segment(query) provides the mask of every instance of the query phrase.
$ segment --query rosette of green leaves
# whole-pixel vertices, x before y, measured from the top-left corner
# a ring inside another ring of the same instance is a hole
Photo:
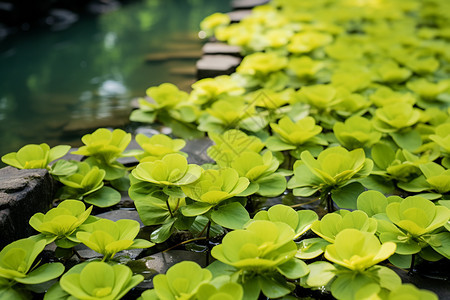
[[[369,148],[380,140],[382,134],[374,129],[371,122],[367,119],[359,116],[353,116],[342,122],[336,122],[333,127],[334,134],[341,145],[348,149],[352,150],[358,148]]]
[[[287,50],[292,53],[297,54],[302,54],[310,52],[317,48],[322,47],[329,44],[333,41],[333,37],[329,34],[315,31],[304,31],[295,34],[291,37],[290,42],[287,46]]]
[[[371,233],[366,232],[362,232],[356,229],[345,229],[339,233],[336,237],[335,243],[327,246],[325,253],[325,258],[338,265],[334,268],[335,278],[331,283],[330,288],[332,295],[338,299],[358,299],[357,295],[375,284],[380,295],[397,288],[401,285],[401,279],[394,271],[386,267],[377,264],[385,260],[395,253],[396,243],[388,242],[381,244],[377,237]],[[306,283],[313,283],[322,272],[329,273],[333,268],[325,263],[321,262],[322,264],[315,273],[315,277],[306,278]]]
[[[230,167],[233,160],[241,153],[248,151],[259,153],[264,147],[264,145],[258,137],[253,136],[249,136],[243,132],[239,130],[235,129],[231,129],[226,131],[222,134],[211,132],[208,133],[209,138],[216,144],[211,146],[207,150],[207,154],[220,165]]]
[[[344,229],[352,228],[357,230],[374,234],[377,228],[377,222],[374,218],[369,218],[365,212],[356,210],[351,212],[344,210],[340,210],[337,212],[326,214],[320,221],[316,220],[311,224],[311,230],[321,238],[311,238],[302,240],[298,251],[296,257],[303,259],[309,259],[314,258],[322,254],[325,250],[326,246],[335,242],[336,235]]]
[[[418,148],[423,143],[419,132],[411,128],[411,127],[419,122],[422,115],[420,110],[415,108],[409,104],[400,102],[387,105],[377,109],[373,119],[373,125],[375,129],[381,132],[388,133],[399,147],[412,151]]]
[[[430,135],[429,138],[438,145],[441,149],[441,154],[444,156],[442,160],[442,165],[446,167],[446,168],[450,168],[450,133],[449,135],[450,129],[450,123],[445,123],[440,125],[435,128],[435,134]]]
[[[163,134],[157,134],[150,137],[143,134],[136,134],[136,141],[139,145],[144,151],[144,153],[137,155],[136,158],[141,162],[149,162],[162,159],[165,155],[173,153],[183,154],[180,150],[187,144],[183,139],[173,139]]]
[[[406,299],[429,300],[439,300],[438,296],[434,293],[428,290],[424,289],[419,289],[412,284],[402,284],[402,285],[395,289],[390,292],[387,299],[390,300],[394,300],[403,298]]]
[[[12,152],[5,155],[1,158],[2,162],[9,165],[19,169],[47,169],[51,171],[50,163],[55,160],[62,157],[67,154],[71,147],[66,145],[61,145],[51,148],[45,142],[39,145],[33,144],[26,145],[20,149],[16,152]]]
[[[436,205],[432,202],[420,196],[411,196],[391,203],[386,206],[386,218],[378,218],[378,227],[379,237],[382,242],[395,242],[397,245],[396,253],[402,255],[408,255],[407,260],[411,262],[411,255],[418,253],[425,259],[435,260],[443,257],[450,258],[450,233],[442,227],[448,223],[450,215],[450,211],[447,207]],[[431,251],[427,246],[430,246],[435,252]]]
[[[302,87],[298,92],[299,101],[307,103],[316,109],[320,112],[328,112],[332,110],[334,106],[340,103],[342,100],[338,95],[338,91],[335,87],[331,85],[321,84],[316,84],[318,85],[313,85]]]
[[[261,291],[266,296],[272,298],[277,298],[287,294],[295,287],[285,279],[296,279],[304,276],[308,274],[309,270],[304,262],[294,257],[297,250],[297,246],[293,240],[295,233],[293,229],[285,223],[262,220],[255,220],[244,229],[232,231],[224,237],[221,244],[213,248],[211,253],[214,258],[227,265],[224,269],[232,272],[231,267],[235,267],[235,274],[239,274],[238,281],[244,287],[244,299],[257,299]]]
[[[232,96],[237,96],[242,95],[246,90],[237,84],[239,83],[234,80],[228,75],[222,75],[214,78],[206,78],[196,81],[192,86],[192,91],[189,96],[189,101],[197,105],[201,105],[204,107],[209,107],[210,105],[223,97]]]
[[[119,264],[113,265],[103,262],[93,261],[80,264],[73,267],[65,274],[61,278],[60,282],[54,285],[47,293],[44,298],[45,300],[56,299],[68,299],[93,300],[97,299],[110,300],[117,300],[121,299],[134,287],[144,280],[143,275],[134,275],[129,267]]]
[[[394,91],[388,87],[384,86],[379,86],[374,93],[369,96],[369,98],[372,102],[372,103],[378,107],[382,107],[393,103],[397,103],[401,102],[409,104],[414,105],[416,101],[416,96],[412,93],[406,93]]]
[[[207,108],[205,112],[199,119],[199,124],[198,129],[207,132],[216,132],[220,133],[227,129],[240,127],[246,130],[254,132],[260,131],[267,126],[267,120],[266,116],[257,113],[253,104],[247,104],[242,96],[233,96],[231,97],[225,97],[213,103],[210,108]]]
[[[409,78],[413,74],[410,70],[406,68],[402,68],[394,61],[385,61],[376,67],[377,81],[388,83],[399,83],[403,82]]]
[[[139,180],[152,183],[161,186],[182,186],[196,181],[200,176],[202,172],[202,167],[192,164],[188,164],[187,159],[181,154],[174,153],[165,155],[162,159],[151,162],[145,162],[141,163],[132,171],[132,175]]]
[[[298,158],[299,154],[304,150],[309,150],[315,152],[322,150],[321,145],[326,145],[326,141],[317,136],[322,131],[322,127],[316,125],[314,118],[308,116],[294,123],[287,115],[279,120],[278,124],[272,122],[270,125],[275,135],[270,137],[266,141],[266,145],[269,150],[273,151],[296,150],[290,152],[293,156]]]
[[[140,163],[132,172],[132,176],[130,176],[131,184],[129,191],[130,197],[135,201],[135,205],[142,221],[147,225],[163,225],[152,233],[152,239],[156,242],[161,242],[167,239],[176,226],[179,229],[187,229],[182,215],[177,211],[180,207],[184,206],[185,202],[184,198],[185,196],[180,187],[194,182],[199,179],[203,171],[202,167],[192,164],[188,164],[186,159],[182,154],[166,154],[161,160]]]
[[[99,128],[91,134],[87,134],[82,137],[82,141],[86,145],[71,153],[90,157],[85,161],[93,166],[97,166],[101,169],[105,170],[105,180],[113,180],[122,177],[126,174],[126,168],[116,160],[120,158],[131,140],[131,134],[120,129],[116,129],[112,132],[105,128]]]
[[[298,57],[296,56],[290,58],[287,67],[287,72],[291,72],[297,77],[301,80],[311,80],[318,76],[318,73],[326,66],[325,62],[318,60],[314,60],[308,56],[302,56]]]
[[[238,172],[239,176],[245,177],[249,180],[250,184],[246,190],[240,195],[249,195],[255,193],[267,197],[274,197],[279,195],[285,191],[286,187],[286,179],[283,175],[275,172],[279,166],[279,161],[273,156],[272,152],[266,151],[263,155],[250,151],[244,151],[234,158],[231,163],[231,167]],[[227,167],[224,165],[222,166],[219,160],[218,165],[221,167]]]
[[[419,166],[429,161],[429,158],[426,154],[420,157],[413,154],[407,150],[398,149],[394,151],[392,146],[386,143],[378,143],[372,146],[371,154],[374,164],[374,168],[371,175],[361,181],[366,188],[378,190],[385,193],[389,193],[393,191],[395,183],[400,184],[400,182],[408,182],[418,177],[421,173]]]
[[[81,225],[88,219],[92,210],[92,206],[86,209],[84,203],[78,200],[65,200],[58,205],[58,207],[52,209],[45,214],[41,213],[36,213],[30,218],[29,223],[35,230],[42,233],[36,237],[46,240],[47,244],[54,241],[58,247],[65,248],[70,248],[78,244],[79,242],[76,238],[76,233]]]
[[[58,191],[59,199],[77,199],[85,201],[87,203],[100,207],[108,207],[116,204],[120,201],[121,197],[119,192],[110,187],[104,186],[103,180],[105,176],[105,171],[96,166],[92,166],[85,162],[81,162],[77,164],[79,169],[73,174],[66,176],[59,176],[58,179],[64,186]]]
[[[418,166],[423,174],[420,176],[410,181],[404,182],[399,182],[398,186],[403,189],[410,192],[421,192],[425,191],[430,192],[426,196],[430,199],[436,199],[441,198],[443,194],[446,194],[450,192],[450,170],[444,168],[440,165],[436,163],[432,162],[427,162],[429,163],[421,164]]]
[[[224,227],[235,229],[241,228],[249,219],[248,213],[241,203],[232,201],[224,201],[238,195],[246,190],[249,184],[249,180],[244,177],[240,177],[237,171],[231,168],[225,168],[217,170],[211,169],[204,171],[199,179],[195,182],[181,187],[185,195],[195,201],[182,208],[183,215],[190,217],[208,213],[211,209],[210,216],[211,220]]]
[[[46,240],[38,240],[31,237],[26,239],[21,239],[11,243],[3,248],[0,253],[0,294],[3,299],[28,299],[32,297],[24,289],[28,285],[36,285],[44,283],[56,278],[64,272],[64,266],[60,263],[48,263],[37,267],[38,263],[34,263],[36,258],[43,250],[46,244]]]
[[[373,161],[365,157],[363,149],[357,149],[349,151],[341,147],[330,147],[321,152],[316,160],[308,150],[301,153],[301,160],[294,163],[294,175],[288,182],[288,188],[293,189],[293,193],[297,196],[308,197],[320,191],[322,195],[321,198],[328,197],[331,192],[331,197],[340,207],[349,208],[356,208],[356,197],[365,189],[356,181],[369,175],[373,167]]]
[[[302,210],[296,211],[292,208],[288,206],[280,204],[278,204],[271,207],[266,211],[259,211],[253,218],[253,220],[267,220],[273,222],[282,222],[288,224],[295,231],[295,235],[292,239],[297,239],[309,230],[314,221],[316,221],[318,218],[317,214],[313,211],[309,210]]]
[[[142,300],[173,299],[199,299],[198,294],[202,285],[210,282],[212,278],[212,274],[209,270],[201,268],[197,263],[190,261],[185,261],[178,263],[169,268],[166,274],[159,274],[154,277],[153,280],[154,289],[144,292],[141,298]]]
[[[148,248],[153,246],[155,244],[143,239],[135,239],[140,229],[140,225],[138,221],[127,219],[122,219],[115,222],[107,219],[101,219],[97,221],[83,226],[83,231],[78,231],[76,235],[78,240],[96,252],[103,255],[103,261],[112,259],[116,253],[123,250],[132,249]]]
[[[231,22],[230,18],[227,14],[221,13],[215,13],[208,16],[201,21],[200,26],[201,30],[205,32],[207,38],[213,35],[215,30],[222,27],[226,27]]]
[[[410,81],[406,84],[407,88],[411,90],[420,96],[417,102],[417,105],[422,108],[426,108],[435,107],[441,109],[447,109],[450,104],[450,98],[448,93],[450,86],[450,80],[443,80],[436,82],[432,82],[424,78],[421,78],[413,81]]]
[[[175,135],[186,138],[203,136],[197,131],[194,124],[190,124],[198,118],[198,108],[192,103],[188,101],[188,94],[185,92],[180,90],[174,85],[170,83],[164,83],[155,87],[150,87],[146,92],[149,99],[139,99],[139,109],[133,111],[130,116],[131,121],[146,123],[153,123],[156,119],[171,127]]]
[[[274,52],[255,52],[244,57],[244,58],[236,70],[236,74],[232,77],[239,81],[240,81],[242,86],[246,88],[265,88],[277,90],[281,90],[285,87],[289,80],[288,76],[282,70],[287,66],[288,62],[287,57],[278,54]]]

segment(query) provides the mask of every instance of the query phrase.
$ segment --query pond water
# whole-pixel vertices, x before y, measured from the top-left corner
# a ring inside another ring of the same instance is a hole
[[[146,88],[166,82],[174,83],[183,89],[188,89],[195,79],[195,59],[166,60],[149,62],[147,57],[173,53],[200,53],[202,43],[197,36],[200,20],[215,12],[226,12],[230,10],[229,1],[217,0],[141,0],[125,4],[118,9],[98,16],[84,16],[65,30],[54,31],[42,28],[16,34],[0,42],[0,156],[12,151],[16,151],[25,144],[46,142],[52,146],[64,143],[76,146],[83,134],[91,132],[99,127],[119,127],[126,124],[131,110],[132,99],[145,95]]]

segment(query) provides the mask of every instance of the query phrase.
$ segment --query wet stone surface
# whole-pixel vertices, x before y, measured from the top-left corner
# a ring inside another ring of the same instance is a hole
[[[234,56],[228,55],[204,55],[201,59],[197,61],[197,79],[201,79],[205,78],[214,77],[221,75],[229,75],[236,71],[236,67],[241,63],[241,59]]]
[[[20,170],[9,166],[1,169],[0,170],[0,249],[8,244],[18,239],[27,237],[35,233],[34,229],[29,225],[28,221],[36,212],[46,212],[51,206],[55,188],[55,182],[46,169],[34,169]]]
[[[232,46],[224,43],[216,42],[209,42],[204,45],[202,49],[204,54],[207,55],[217,55],[219,54],[236,56],[237,57],[241,57],[241,48],[238,46]]]

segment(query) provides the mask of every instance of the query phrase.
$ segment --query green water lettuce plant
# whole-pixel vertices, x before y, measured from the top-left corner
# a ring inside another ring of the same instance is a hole
[[[132,175],[139,180],[152,183],[161,186],[180,186],[195,182],[200,176],[202,172],[202,168],[200,166],[193,164],[188,164],[187,160],[183,155],[176,153],[172,153],[164,156],[162,159],[150,162],[145,162],[141,163],[132,171]]]
[[[287,115],[278,121],[278,123],[271,123],[270,126],[275,134],[267,139],[266,142],[267,148],[272,151],[297,150],[290,152],[292,156],[299,158],[299,154],[304,150],[319,151],[323,148],[318,145],[325,145],[328,143],[323,139],[319,138],[317,135],[322,131],[322,127],[316,125],[314,118],[308,116],[294,123]]]
[[[387,299],[389,300],[402,299],[408,299],[429,300],[439,300],[438,296],[434,293],[428,290],[424,289],[419,289],[412,284],[402,284],[402,285],[390,291],[390,292]]]
[[[429,163],[420,164],[419,167],[423,175],[420,176],[408,182],[399,182],[398,185],[401,188],[407,191],[414,192],[420,192],[425,191],[433,193],[426,196],[428,197],[439,198],[444,194],[448,194],[450,191],[450,170],[446,169],[440,165],[436,163],[432,162],[427,162]]]
[[[116,129],[111,132],[111,131],[105,128],[100,128],[90,134],[87,134],[82,137],[82,141],[85,145],[81,147],[76,151],[72,152],[72,154],[87,156],[86,162],[93,166],[97,166],[101,169],[105,170],[105,180],[113,180],[122,177],[126,174],[126,168],[116,160],[122,156],[131,139],[131,134],[120,129]]]
[[[242,131],[235,129],[231,129],[226,131],[222,134],[211,132],[208,133],[209,138],[216,144],[211,146],[207,150],[207,154],[215,161],[222,166],[231,167],[231,164],[238,155],[244,152],[252,152],[259,153],[263,149],[265,144],[257,137],[248,135]]]
[[[73,267],[65,274],[61,277],[60,282],[54,285],[46,294],[44,299],[48,300],[53,299],[69,299],[92,300],[96,299],[115,300],[121,299],[134,287],[144,280],[143,275],[134,275],[129,267],[119,264],[111,265],[104,262],[92,261],[79,264]]]
[[[212,274],[209,270],[201,268],[197,263],[190,261],[185,261],[178,263],[169,268],[166,274],[159,274],[154,277],[153,280],[154,289],[149,290],[143,293],[141,298],[142,300],[187,299],[199,299],[198,295],[200,292],[201,285],[209,283],[212,279]]]
[[[189,95],[189,101],[197,105],[201,105],[203,107],[209,107],[213,103],[222,98],[230,96],[237,96],[241,95],[246,91],[239,84],[228,75],[222,75],[212,78],[206,78],[196,81],[192,86],[192,91]]]
[[[87,209],[82,201],[76,200],[65,200],[59,204],[56,208],[53,208],[46,213],[36,213],[30,218],[29,223],[34,229],[40,233],[37,237],[46,240],[47,244],[54,241],[58,247],[65,248],[70,248],[78,244],[79,242],[76,238],[76,234],[82,224],[86,222],[90,216],[92,209],[92,205]]]
[[[236,230],[229,233],[224,237],[221,244],[214,247],[211,252],[212,256],[222,263],[227,265],[224,269],[231,273],[244,288],[244,299],[257,299],[261,291],[266,296],[272,298],[277,298],[287,294],[295,287],[285,279],[296,279],[304,276],[308,274],[309,270],[304,262],[294,257],[297,247],[293,239],[295,235],[294,229],[286,223],[263,220],[254,220],[244,229]]]
[[[166,135],[162,134],[157,134],[150,137],[143,134],[137,134],[135,139],[144,152],[139,154],[135,157],[141,162],[149,162],[157,160],[160,160],[167,154],[175,153],[182,154],[181,150],[187,143],[182,139],[173,139]]]
[[[448,134],[450,131],[450,123],[445,123],[440,125],[435,128],[435,133],[429,136],[430,139],[434,142],[440,147],[441,153],[443,156],[441,164],[447,168],[450,168],[450,135]]]
[[[347,149],[352,150],[358,148],[369,148],[380,140],[382,136],[382,134],[374,129],[371,122],[367,119],[363,117],[357,116],[353,116],[342,122],[336,122],[333,127],[334,134],[341,145]]]
[[[139,109],[133,111],[130,116],[131,121],[146,123],[153,123],[157,120],[172,128],[172,131],[178,136],[186,138],[201,137],[203,134],[197,131],[195,124],[190,124],[198,118],[198,111],[197,107],[188,101],[189,94],[180,90],[174,85],[170,83],[164,83],[158,86],[148,88],[146,92],[148,97],[147,99],[139,99]]]
[[[298,251],[296,257],[303,259],[310,259],[320,256],[325,250],[326,246],[335,242],[336,235],[344,229],[352,228],[364,232],[375,233],[377,228],[377,222],[374,218],[369,218],[365,212],[357,210],[350,212],[346,210],[340,210],[336,212],[327,214],[320,220],[314,220],[310,226],[312,231],[321,238],[310,238],[302,240],[299,244],[300,246]]]
[[[39,240],[31,238],[17,240],[4,247],[0,252],[0,295],[5,299],[28,299],[30,296],[24,288],[28,286],[42,284],[58,277],[64,272],[64,266],[60,263],[49,263],[38,266],[39,262],[35,263],[37,256],[43,251],[46,244],[46,240]]]
[[[138,221],[127,219],[121,219],[115,222],[107,219],[101,219],[97,221],[83,226],[83,231],[78,231],[76,235],[78,240],[99,254],[103,255],[103,261],[112,259],[117,252],[129,249],[148,248],[153,246],[155,244],[143,239],[135,239],[140,229],[140,225]]]
[[[1,159],[4,163],[19,169],[47,169],[51,171],[51,167],[49,164],[55,160],[62,157],[67,154],[71,147],[67,145],[61,145],[50,148],[48,144],[43,143],[39,145],[35,144],[26,145],[20,149],[16,152],[12,152],[5,155],[3,155]]]
[[[331,196],[327,201],[333,199],[339,206],[347,208],[356,208],[356,198],[355,194],[361,193],[364,189],[356,181],[369,175],[373,167],[373,161],[365,157],[364,151],[361,148],[349,151],[342,147],[330,147],[321,152],[316,160],[308,150],[301,153],[301,160],[294,163],[294,176],[288,181],[288,188],[292,189],[295,196],[309,197],[320,190],[322,201]],[[350,192],[350,196],[342,191]],[[326,204],[331,209],[331,203]]]
[[[256,88],[260,87],[277,90],[285,87],[289,79],[282,71],[287,66],[288,62],[287,58],[274,52],[258,52],[245,56],[240,65],[237,67],[236,72],[237,76],[233,77],[241,81],[243,86],[247,88]]]
[[[249,185],[249,180],[244,177],[240,177],[237,171],[231,168],[225,168],[217,170],[211,169],[204,171],[198,181],[181,187],[185,195],[195,202],[182,208],[183,215],[190,217],[204,214],[212,210],[210,216],[211,220],[224,227],[235,229],[241,228],[249,219],[248,213],[243,206],[239,202],[229,201],[224,201],[238,195],[245,191]]]
[[[106,172],[102,169],[96,166],[92,166],[86,162],[79,162],[77,171],[75,173],[65,176],[58,176],[58,179],[64,186],[58,190],[57,195],[60,199],[77,199],[85,201],[87,203],[100,207],[108,207],[116,204],[120,201],[121,197],[120,193],[111,187],[105,186],[103,181]]]
[[[404,149],[398,149],[395,151],[392,146],[384,142],[380,142],[372,146],[371,154],[374,165],[371,175],[361,181],[366,188],[378,190],[385,193],[389,193],[393,191],[395,184],[399,185],[402,182],[408,182],[418,177],[421,173],[419,166],[430,161],[430,156],[426,154],[419,156],[413,154],[409,151]]]
[[[422,115],[421,110],[414,108],[412,105],[402,102],[387,105],[377,109],[373,119],[373,124],[374,128],[381,132],[388,133],[399,147],[412,151],[418,148],[422,143],[422,141],[419,133],[413,129],[410,128],[419,122]]]
[[[386,242],[381,244],[376,236],[367,232],[362,232],[356,229],[345,229],[339,233],[336,237],[335,243],[327,246],[325,253],[325,258],[330,261],[342,267],[336,270],[336,277],[330,285],[332,295],[338,299],[356,299],[356,295],[360,290],[364,290],[369,284],[374,284],[380,287],[380,290],[388,291],[398,288],[401,284],[401,279],[395,272],[388,268],[377,264],[385,260],[392,255],[393,255],[396,249],[396,244],[391,242]]]
[[[279,166],[279,161],[273,156],[272,152],[266,151],[263,155],[250,151],[245,151],[235,157],[231,163],[231,167],[238,172],[239,176],[245,177],[249,180],[250,184],[246,190],[241,195],[251,194],[255,193],[267,197],[274,197],[279,195],[285,191],[286,187],[286,179],[283,175],[275,172]],[[222,167],[227,167],[225,166],[221,166],[220,160],[217,164]]]
[[[412,93],[395,91],[390,88],[386,86],[381,86],[376,89],[376,91],[369,96],[370,101],[377,107],[382,107],[394,103],[400,103],[398,102],[406,103],[410,105],[414,105],[416,101],[416,96]]]
[[[449,259],[450,255],[449,234],[443,227],[448,222],[450,215],[450,210],[444,206],[436,205],[431,201],[419,196],[410,196],[400,201],[396,201],[391,203],[386,206],[386,218],[378,218],[378,226],[377,231],[382,242],[393,242],[397,244],[397,248],[396,253],[403,256],[409,256],[404,259],[411,262],[411,255],[417,253],[426,259],[437,260],[443,256]],[[429,246],[436,252],[430,251],[428,247]]]
[[[410,81],[406,84],[407,88],[411,90],[420,96],[417,102],[417,105],[422,108],[435,107],[441,109],[448,109],[450,100],[448,96],[448,91],[450,87],[450,80],[442,80],[435,82],[430,81],[424,78],[421,78],[413,81]]]
[[[223,27],[227,25],[231,22],[230,18],[227,14],[221,13],[215,13],[208,16],[201,21],[200,26],[201,30],[205,32],[206,37],[212,36],[215,30],[216,30],[221,27]]]
[[[263,210],[255,214],[252,220],[266,220],[274,222],[282,222],[287,224],[294,230],[295,234],[293,238],[297,239],[309,230],[311,226],[318,218],[317,214],[313,211],[309,210],[302,210],[296,211],[292,208],[288,206],[280,204],[278,204],[269,208],[267,211]]]

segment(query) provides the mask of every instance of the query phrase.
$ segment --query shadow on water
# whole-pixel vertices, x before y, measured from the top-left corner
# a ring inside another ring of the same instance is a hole
[[[197,36],[200,21],[209,14],[220,11],[224,12],[229,11],[229,1],[191,0],[143,0],[126,3],[118,9],[98,16],[84,16],[67,29],[58,31],[41,28],[15,34],[0,42],[0,156],[12,151],[16,151],[25,144],[46,142],[51,145],[66,143],[76,146],[83,134],[91,132],[99,127],[122,127],[127,124],[133,98],[145,95],[146,88],[166,82],[174,83],[183,89],[188,89],[195,79],[195,59],[169,60],[146,62],[148,56],[152,54],[178,52],[200,53],[201,43]]]

